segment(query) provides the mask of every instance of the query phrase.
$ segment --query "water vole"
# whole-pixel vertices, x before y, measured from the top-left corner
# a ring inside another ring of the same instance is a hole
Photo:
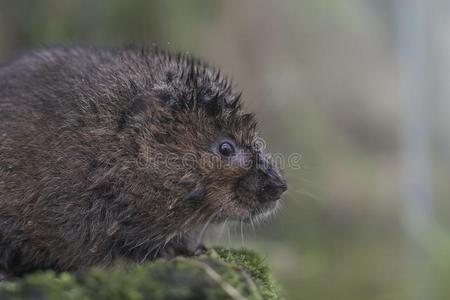
[[[189,255],[195,252],[196,228],[210,222],[218,223],[228,218],[249,220],[273,209],[287,185],[262,148],[255,146],[257,135],[255,118],[241,110],[240,95],[219,72],[190,57],[171,55],[155,50],[50,47],[28,53],[3,65],[0,69],[0,270],[10,275],[19,275],[32,270],[50,268],[60,271],[70,271],[93,265],[108,265],[120,256],[138,262],[172,253]]]

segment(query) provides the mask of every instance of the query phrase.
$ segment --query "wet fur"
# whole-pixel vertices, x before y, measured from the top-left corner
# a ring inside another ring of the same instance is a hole
[[[232,216],[240,216],[254,208],[255,196],[247,190],[239,192],[238,180],[247,172],[236,166],[220,170],[197,163],[212,158],[211,144],[220,137],[231,137],[242,147],[250,145],[256,134],[253,116],[243,113],[240,108],[239,95],[219,72],[189,57],[170,55],[157,50],[73,48],[53,47],[25,54],[0,67],[0,270],[10,275],[18,275],[37,269],[51,268],[59,271],[74,270],[93,265],[109,265],[119,256],[139,263],[172,252],[189,254],[195,251],[195,230],[214,219],[220,220]],[[187,166],[181,162],[186,153],[190,154],[196,164]],[[156,154],[171,158],[170,165],[163,160],[154,159]]]

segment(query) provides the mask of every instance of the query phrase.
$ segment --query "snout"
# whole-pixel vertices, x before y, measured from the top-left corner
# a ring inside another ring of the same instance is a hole
[[[286,182],[283,177],[279,174],[264,174],[267,178],[262,182],[264,182],[259,199],[258,200],[262,203],[273,202],[279,200],[282,194],[287,190],[287,186]]]
[[[237,186],[237,194],[242,203],[246,203],[251,211],[251,215],[260,215],[272,211],[277,205],[282,195],[287,189],[287,183],[279,171],[273,164],[267,163],[263,164],[260,164],[249,172],[239,178]]]
[[[266,156],[260,155],[258,158],[257,171],[259,175],[259,181],[260,191],[258,199],[259,203],[265,204],[279,200],[283,192],[287,191],[287,185],[285,180],[276,166],[268,160]]]

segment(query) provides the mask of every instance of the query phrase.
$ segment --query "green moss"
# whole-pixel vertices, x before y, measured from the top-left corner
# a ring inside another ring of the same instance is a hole
[[[216,248],[217,253],[222,260],[230,264],[234,264],[246,271],[260,287],[260,291],[264,299],[280,299],[280,291],[271,271],[270,270],[265,260],[255,252],[244,248],[237,250],[222,248]]]
[[[266,263],[255,253],[245,249],[237,250],[219,248],[211,251],[206,254],[195,258],[178,257],[169,261],[160,260],[142,265],[127,266],[123,264],[119,264],[114,267],[106,269],[94,268],[82,276],[68,273],[56,274],[50,271],[31,274],[20,280],[12,282],[5,282],[0,284],[0,299],[10,300],[29,299],[38,299],[57,300],[62,299],[75,300],[106,299],[110,300],[121,299],[137,300],[154,299],[280,299],[280,294]]]

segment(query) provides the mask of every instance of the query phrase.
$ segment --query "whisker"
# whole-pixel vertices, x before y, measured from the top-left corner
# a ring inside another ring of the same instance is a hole
[[[201,241],[202,241],[204,233],[209,225],[210,223],[213,219],[220,211],[214,213],[210,216],[200,232],[198,236],[197,242],[199,245]]]
[[[254,234],[256,233],[255,226],[253,220],[254,217],[252,216],[248,219],[250,219],[250,223]]]
[[[227,217],[222,225],[220,230],[219,232],[218,239],[221,240],[224,233],[224,231],[226,227],[228,221],[228,217]]]
[[[287,195],[292,194],[293,194],[297,196],[305,196],[312,199],[316,200],[320,198],[318,194],[316,194],[309,192],[305,190],[292,190],[287,192]]]

